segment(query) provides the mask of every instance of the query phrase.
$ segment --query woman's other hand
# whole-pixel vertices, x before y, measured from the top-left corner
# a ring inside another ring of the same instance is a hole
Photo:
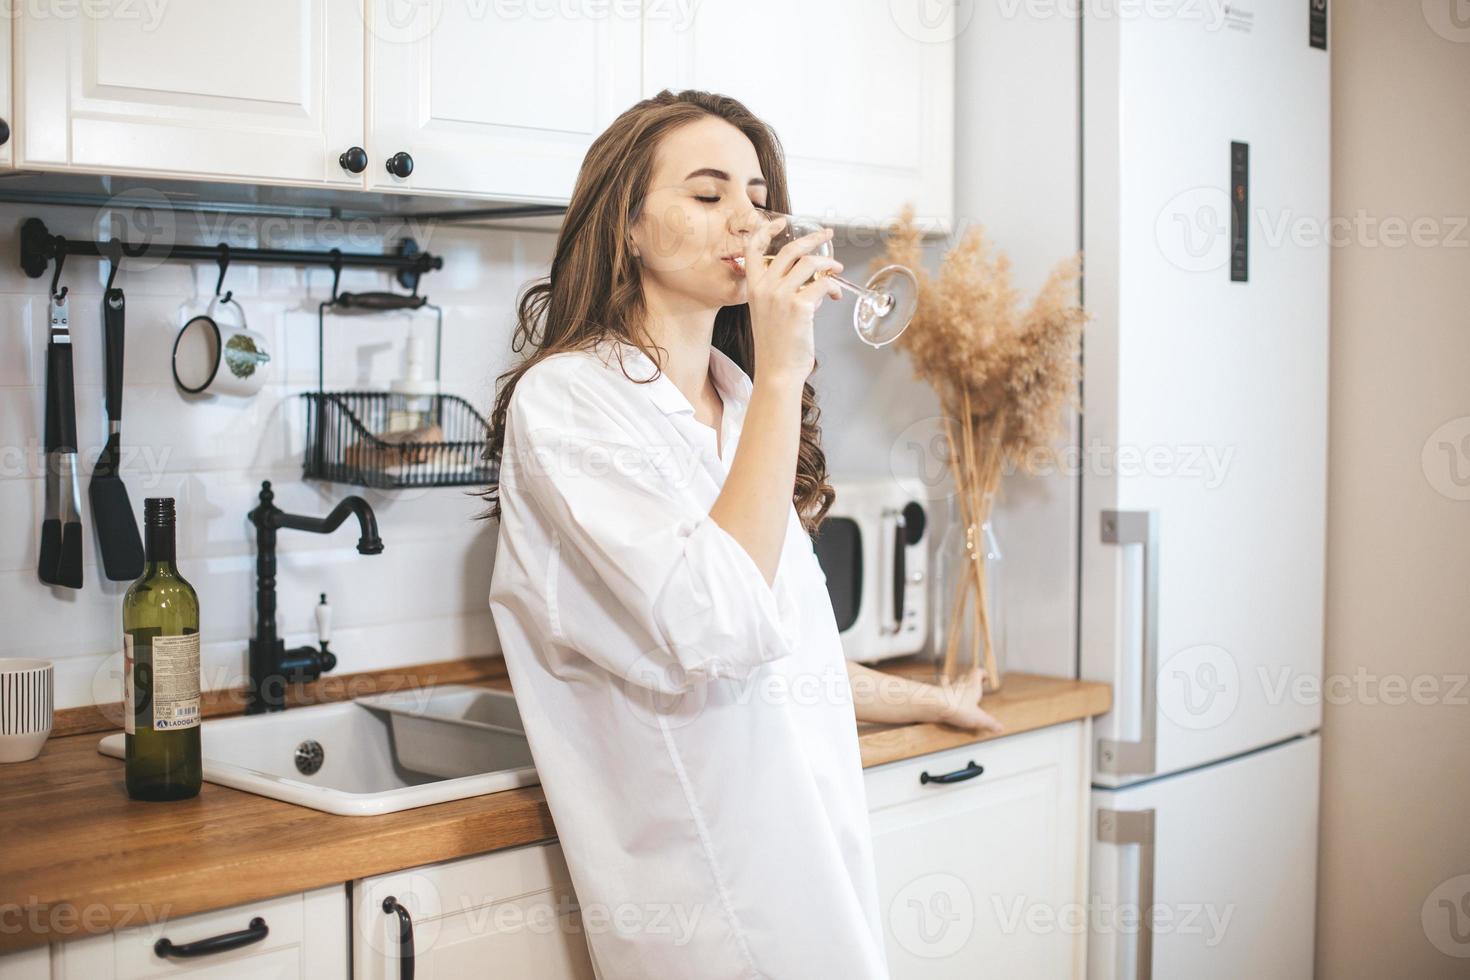
[[[978,706],[982,696],[985,671],[977,666],[956,681],[943,681],[938,685],[943,703],[939,713],[938,722],[970,730],[999,733],[1004,731],[1004,726],[992,715]]]

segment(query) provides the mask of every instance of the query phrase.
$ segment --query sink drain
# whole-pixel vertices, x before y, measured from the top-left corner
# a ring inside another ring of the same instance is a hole
[[[321,768],[324,758],[324,751],[320,743],[314,740],[306,740],[299,744],[295,751],[294,758],[296,767],[302,775],[313,775]]]

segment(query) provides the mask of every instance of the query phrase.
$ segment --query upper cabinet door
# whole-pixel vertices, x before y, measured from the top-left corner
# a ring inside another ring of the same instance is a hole
[[[12,31],[11,16],[0,17],[0,125],[0,136],[4,137],[0,144],[0,169],[7,169],[12,166],[14,158],[12,147],[15,141],[11,80],[12,76]]]
[[[953,208],[954,44],[956,9],[954,4],[844,3],[834,0],[686,4],[645,0],[645,96],[663,89],[702,89],[734,97],[773,127],[785,150],[793,211],[830,223],[862,228],[881,228],[911,201],[923,229],[941,234],[951,229]]]
[[[369,188],[493,197],[563,204],[569,199],[583,158],[593,139],[638,98],[640,23],[638,8],[585,0],[554,4],[491,4],[462,0],[416,4],[400,0],[367,0],[369,103]],[[388,169],[396,156],[396,174]]]
[[[114,173],[137,173],[237,181],[327,184],[361,188],[364,179],[339,165],[340,155],[363,140],[363,17],[357,0],[174,0],[162,6],[111,0],[80,5],[71,16],[38,16],[31,5],[20,5],[15,21],[17,165]]]

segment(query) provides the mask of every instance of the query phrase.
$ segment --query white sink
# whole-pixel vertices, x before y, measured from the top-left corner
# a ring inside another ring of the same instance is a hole
[[[376,815],[539,783],[512,693],[479,687],[444,685],[412,691],[256,715],[244,715],[204,721],[201,730],[204,780],[336,815]],[[99,752],[123,759],[126,737],[119,733],[102,738]]]

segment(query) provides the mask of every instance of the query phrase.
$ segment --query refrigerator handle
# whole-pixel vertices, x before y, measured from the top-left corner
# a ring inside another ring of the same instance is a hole
[[[1141,602],[1142,630],[1142,661],[1140,665],[1140,738],[1135,741],[1099,738],[1095,768],[1100,772],[1119,775],[1135,774],[1148,775],[1156,772],[1156,743],[1159,607],[1159,547],[1158,514],[1157,510],[1139,511],[1103,510],[1101,514],[1101,535],[1103,544],[1142,546],[1143,574]]]
[[[1133,811],[1101,809],[1097,811],[1096,837],[1099,842],[1138,846],[1138,879],[1136,889],[1138,898],[1139,922],[1136,944],[1136,970],[1134,980],[1152,980],[1153,956],[1153,924],[1155,845],[1155,809]]]

